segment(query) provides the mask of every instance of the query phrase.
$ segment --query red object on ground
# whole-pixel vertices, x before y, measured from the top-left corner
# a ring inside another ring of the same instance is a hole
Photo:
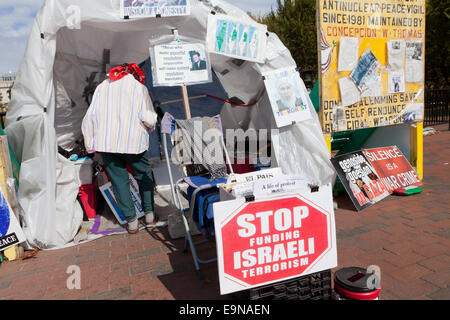
[[[97,190],[94,184],[88,184],[86,185],[82,185],[79,189],[79,194],[78,194],[82,203],[87,216],[90,220],[96,217],[97,199]]]
[[[335,289],[339,294],[340,295],[345,298],[357,300],[376,300],[379,298],[379,294],[381,290],[381,288],[378,289],[371,292],[356,292],[347,290],[341,287],[337,284],[335,282]]]

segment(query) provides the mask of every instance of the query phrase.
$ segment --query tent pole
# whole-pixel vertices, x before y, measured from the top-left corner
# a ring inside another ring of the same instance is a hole
[[[181,85],[182,91],[183,100],[185,111],[186,119],[191,119],[191,116],[190,107],[188,93],[186,84]]]

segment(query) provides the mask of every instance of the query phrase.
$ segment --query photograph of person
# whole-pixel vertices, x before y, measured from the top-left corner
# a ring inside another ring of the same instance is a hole
[[[207,68],[206,60],[202,59],[201,54],[197,51],[190,51],[190,55],[192,64],[191,71],[204,70],[208,69]]]
[[[284,111],[288,111],[297,106],[304,105],[302,98],[296,95],[295,90],[293,84],[286,79],[279,83],[278,90],[280,98],[277,102],[280,114]]]

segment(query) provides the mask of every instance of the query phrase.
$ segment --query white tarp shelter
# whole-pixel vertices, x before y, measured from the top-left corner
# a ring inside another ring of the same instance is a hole
[[[29,243],[42,248],[58,248],[71,241],[76,234],[82,221],[82,210],[76,199],[80,183],[77,174],[76,166],[57,153],[57,145],[66,144],[81,138],[81,122],[88,107],[82,95],[87,84],[86,80],[92,72],[100,72],[103,66],[103,49],[110,49],[110,62],[112,66],[133,62],[139,63],[149,57],[149,40],[171,34],[171,29],[178,28],[180,35],[198,39],[206,39],[208,17],[213,9],[244,22],[251,19],[245,12],[221,0],[191,0],[191,15],[182,17],[145,18],[123,19],[120,15],[120,0],[47,0],[38,13],[33,25],[23,60],[18,72],[6,121],[6,133],[21,165],[19,195],[19,202],[22,209],[21,222]],[[276,69],[296,65],[290,54],[275,34],[269,32],[265,64],[245,63],[241,67],[229,65],[230,58],[223,55],[211,54],[212,66],[229,97],[236,96],[247,103],[257,98],[259,103],[250,108],[235,107],[225,103],[221,113],[224,128],[238,128],[247,129],[276,128],[269,101],[261,74]],[[314,119],[281,129],[272,164],[281,167],[285,174],[303,174],[313,183],[324,185],[331,182],[334,175],[324,137],[311,101],[308,102]],[[219,73],[226,68],[230,71],[224,75]]]

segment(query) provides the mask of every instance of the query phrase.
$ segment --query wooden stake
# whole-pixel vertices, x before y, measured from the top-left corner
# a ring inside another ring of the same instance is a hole
[[[181,88],[182,88],[182,92],[183,100],[185,110],[186,120],[191,119],[191,116],[190,107],[188,94],[187,87],[184,83]]]

